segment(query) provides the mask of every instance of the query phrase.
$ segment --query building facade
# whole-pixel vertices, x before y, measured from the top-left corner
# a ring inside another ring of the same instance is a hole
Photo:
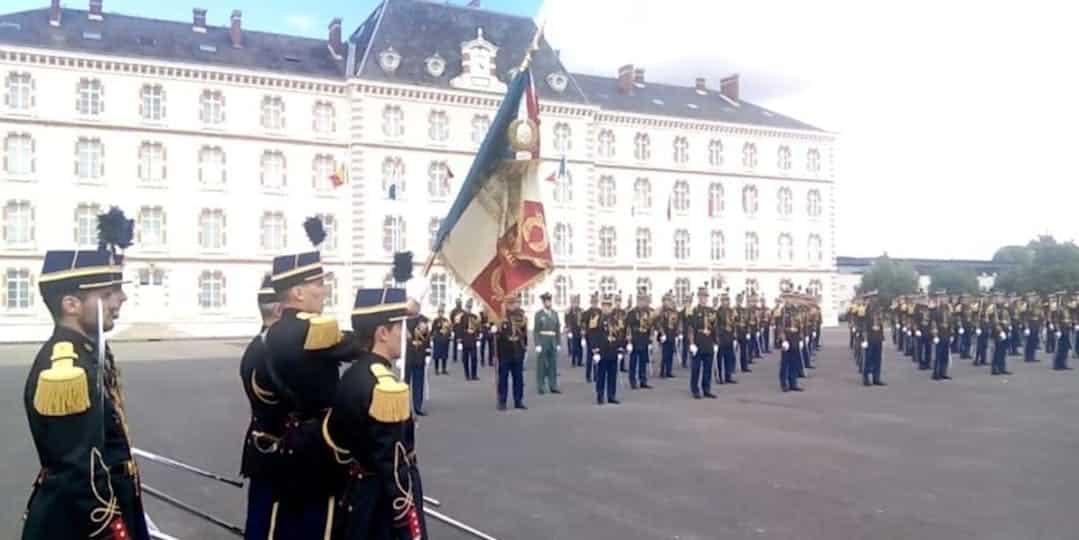
[[[323,247],[324,261],[334,273],[328,309],[346,319],[354,289],[387,284],[393,252],[408,248],[424,261],[441,219],[447,212],[536,26],[528,19],[476,9],[415,0],[386,0],[346,39],[336,18],[325,41],[243,30],[241,13],[233,12],[227,26],[208,25],[206,11],[195,9],[190,24],[105,13],[97,0],[85,11],[52,7],[0,16],[0,56],[3,219],[0,341],[35,340],[46,336],[51,324],[37,293],[36,278],[45,249],[96,246],[96,214],[115,204],[136,220],[136,245],[127,252],[128,302],[117,330],[121,338],[244,336],[256,329],[255,292],[274,255],[308,249],[301,222],[310,215],[322,216],[330,233]],[[770,300],[782,287],[799,286],[819,292],[829,316],[835,316],[836,274],[834,237],[836,136],[741,100],[736,76],[711,89],[703,79],[688,87],[646,82],[643,69],[623,65],[611,78],[569,73],[545,40],[532,62],[541,108],[547,223],[557,267],[548,280],[525,295],[525,308],[538,306],[538,290],[550,290],[562,306],[573,292],[651,290],[655,297],[669,290],[686,297],[701,285],[757,290]],[[451,302],[463,292],[436,263],[427,307]],[[330,176],[344,170],[347,183],[336,188]]]

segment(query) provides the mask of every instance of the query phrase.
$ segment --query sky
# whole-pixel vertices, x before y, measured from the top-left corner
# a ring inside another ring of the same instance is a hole
[[[690,85],[699,75],[715,85],[722,76],[740,73],[742,98],[837,133],[836,253],[840,255],[946,258],[990,258],[998,246],[1024,243],[1042,233],[1064,240],[1079,238],[1079,173],[1074,126],[1079,126],[1079,33],[1072,28],[1079,8],[1048,0],[1009,2],[989,0],[906,0],[899,2],[840,0],[546,0],[547,36],[571,71],[614,76],[618,66],[629,63],[645,68],[647,80]],[[187,21],[195,4],[208,9],[209,24],[225,25],[232,9],[242,9],[245,28],[324,37],[329,20],[340,15],[347,36],[376,6],[376,0],[324,1],[250,0],[141,3],[129,0],[104,0],[105,11]],[[541,0],[482,0],[483,8],[532,16],[538,12]],[[4,0],[3,12],[43,7],[47,0]],[[68,1],[64,5],[85,9],[86,1]]]

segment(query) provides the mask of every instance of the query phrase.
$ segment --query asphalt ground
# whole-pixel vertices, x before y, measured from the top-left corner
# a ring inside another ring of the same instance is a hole
[[[688,370],[676,369],[677,380],[654,380],[655,390],[630,390],[621,373],[618,405],[597,406],[583,372],[559,358],[563,395],[535,395],[534,371],[525,372],[527,411],[496,412],[493,368],[481,368],[479,382],[465,382],[459,363],[451,366],[451,376],[433,377],[429,416],[420,419],[418,456],[427,494],[443,501],[443,511],[503,540],[752,539],[979,539],[1079,539],[1079,372],[1053,372],[1043,351],[1041,362],[1029,364],[1010,356],[1011,377],[996,377],[964,360],[953,359],[953,381],[935,382],[886,344],[884,368],[887,387],[864,388],[850,358],[843,330],[829,330],[803,393],[780,393],[776,352],[756,362],[752,373],[738,374],[739,385],[718,386],[719,400],[693,400],[688,391]],[[237,375],[242,343],[208,345],[152,343],[153,355],[140,354],[136,345],[117,345],[135,445],[221,473],[236,473],[248,410]],[[24,349],[0,347],[0,537],[17,539],[26,498],[37,467],[20,398],[30,358]],[[144,462],[143,482],[234,522],[243,523],[244,491]],[[230,534],[149,497],[147,511],[166,532],[183,539],[228,539]],[[432,522],[432,538],[456,540],[469,537]]]

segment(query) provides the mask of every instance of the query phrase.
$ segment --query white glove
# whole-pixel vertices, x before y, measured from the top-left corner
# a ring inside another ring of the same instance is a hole
[[[935,344],[939,344],[940,340],[940,338],[938,337],[934,337],[933,339],[933,343]]]
[[[976,335],[980,336],[982,333],[982,329],[980,328],[976,328],[975,333],[976,331]]]
[[[960,335],[964,335],[965,333],[965,328],[961,327],[958,330],[958,334]]]
[[[817,334],[816,333],[815,331],[811,333],[812,338],[814,338],[815,339]]]
[[[581,340],[581,347],[586,349],[587,345],[586,341],[583,337]]]
[[[619,361],[623,360],[624,357],[622,353],[619,353],[617,359],[618,357],[618,361]]]
[[[429,365],[430,364],[432,359],[430,355],[429,355],[425,357],[425,365]]]
[[[598,353],[594,353],[596,354],[593,354],[592,359],[594,363],[599,363],[601,358],[599,354]]]
[[[692,344],[688,347],[691,355],[696,355],[698,351],[698,347],[694,344]]]
[[[802,341],[803,341],[803,344],[808,344],[810,341],[809,337],[804,337]]]
[[[902,331],[910,333],[909,332],[908,328],[906,326],[902,326]]]
[[[921,331],[920,330],[916,330],[915,332],[915,336],[917,337],[921,337],[922,335]]]
[[[850,328],[852,334],[855,334],[856,333],[856,329],[852,327],[851,330]]]
[[[713,353],[718,353],[718,348],[719,350],[718,344],[714,344],[713,347]]]
[[[913,333],[909,330],[907,330],[906,333],[907,336],[909,337],[913,335]]]
[[[535,348],[535,352],[538,354],[542,353],[543,350],[541,346],[536,346]]]
[[[750,334],[746,333],[748,334],[745,334],[745,338],[746,340],[750,339]]]
[[[561,350],[561,345],[559,344],[560,345],[556,345],[556,351],[560,352]]]
[[[861,348],[863,349],[867,349],[868,347],[868,343],[867,341],[863,341],[861,344]]]
[[[666,335],[661,335],[660,337],[660,341],[661,343],[665,343],[667,340],[667,339]]]
[[[1013,328],[1012,325],[1009,325],[1008,328],[1009,333]]]
[[[568,338],[572,340],[574,336],[572,332],[569,332],[568,334]]]
[[[784,340],[782,343],[782,350],[785,351],[789,351],[790,347],[790,343],[788,341]]]
[[[459,342],[457,344],[457,349],[458,351],[462,351],[463,349],[463,344]]]
[[[1052,330],[1054,329],[1054,325],[1052,323],[1048,324],[1048,330]]]
[[[760,338],[761,337],[761,333],[759,332],[757,332],[756,335],[757,338]]]
[[[1074,330],[1077,331],[1079,331],[1079,324],[1078,324],[1074,326]]]
[[[1029,329],[1025,329],[1024,332],[1024,336],[1028,336],[1030,335],[1030,331]]]
[[[902,326],[898,323],[895,323],[895,328],[899,329]]]
[[[1005,332],[1001,332],[1000,335],[1000,339],[1004,340],[1005,338],[1006,340],[1006,336]]]
[[[633,351],[633,346],[632,344],[628,344],[626,347],[626,352],[628,353],[632,353]]]
[[[1060,331],[1056,331],[1055,334],[1056,338],[1060,339],[1059,338],[1063,335],[1062,334]]]

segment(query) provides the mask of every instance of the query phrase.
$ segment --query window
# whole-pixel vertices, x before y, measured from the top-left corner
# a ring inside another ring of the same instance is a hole
[[[282,212],[267,212],[262,215],[260,226],[261,230],[261,237],[260,244],[263,250],[269,252],[275,252],[282,251],[286,248],[287,242],[287,227],[285,217]]]
[[[33,174],[36,169],[35,151],[36,145],[31,135],[24,133],[11,133],[6,136],[4,146],[4,171],[11,175],[26,175]]]
[[[5,244],[9,247],[23,247],[32,245],[34,241],[34,209],[29,201],[9,201],[4,205],[3,216],[3,237]]]
[[[138,153],[139,160],[138,169],[138,177],[142,183],[162,183],[166,178],[166,153],[163,144],[157,143],[143,142],[140,146]]]
[[[608,226],[600,228],[599,235],[599,256],[607,258],[612,258],[616,256],[616,237],[615,228]]]
[[[685,260],[689,258],[690,254],[690,236],[688,231],[684,229],[675,230],[674,237],[674,256],[676,260]]]
[[[433,250],[437,239],[437,235],[439,230],[441,226],[442,220],[436,217],[430,219],[429,224],[428,233],[429,231],[429,249]]]
[[[599,157],[609,159],[615,157],[615,136],[613,131],[605,129],[606,130],[601,130],[598,136],[598,151]]]
[[[437,200],[444,200],[450,195],[450,171],[446,162],[432,162],[429,167],[429,174],[428,191],[430,198]]]
[[[568,204],[572,203],[572,178],[567,167],[564,172],[560,170],[559,173],[556,173],[554,192],[554,198],[555,202],[563,204]]]
[[[204,186],[211,186],[218,187],[223,186],[226,182],[226,161],[225,154],[221,147],[213,146],[204,146],[199,149],[198,158],[199,163],[198,176],[199,182]]]
[[[383,113],[383,133],[388,137],[401,137],[404,133],[404,114],[402,109],[398,106],[389,105],[384,108]]]
[[[672,206],[674,211],[680,214],[684,214],[688,212],[690,204],[689,195],[689,184],[684,180],[679,180],[674,183],[673,189]]]
[[[5,104],[8,108],[18,110],[28,110],[34,108],[35,104],[35,92],[36,86],[34,81],[29,73],[14,73],[9,73],[5,81]]]
[[[793,207],[793,195],[791,189],[786,187],[778,189],[777,196],[777,211],[781,217],[788,217],[791,215]]]
[[[285,157],[283,153],[279,151],[264,151],[260,159],[260,171],[261,184],[264,188],[273,189],[284,189],[287,185],[287,165]]]
[[[217,209],[205,209],[201,211],[199,218],[198,239],[200,247],[205,250],[218,250],[225,249],[227,244],[226,225],[226,216],[223,210]]]
[[[553,140],[555,149],[557,153],[565,154],[572,151],[572,131],[569,125],[565,123],[559,122],[554,125],[553,132],[554,136]]]
[[[742,191],[742,206],[745,214],[751,216],[756,215],[759,209],[759,200],[757,187],[753,185],[746,185]]]
[[[528,309],[535,304],[535,295],[533,287],[526,287],[519,292],[519,296],[521,300],[521,305],[524,309]]]
[[[726,246],[725,237],[722,231],[712,230],[710,237],[710,257],[711,261],[716,262],[723,261],[726,256]]]
[[[709,282],[709,287],[713,290],[721,290],[724,286],[725,281],[722,274],[716,273],[710,277]]]
[[[145,206],[140,209],[138,216],[138,224],[136,232],[138,236],[138,245],[143,248],[152,249],[163,248],[167,242],[167,232],[165,212],[161,206]]]
[[[650,136],[644,133],[636,133],[634,140],[634,157],[639,161],[646,161],[650,160]]]
[[[437,273],[432,275],[430,282],[430,305],[433,307],[443,306],[447,303],[448,293],[447,278],[446,274]]]
[[[811,189],[807,194],[807,214],[811,217],[820,217],[822,212],[821,192],[816,189]]]
[[[383,248],[385,253],[390,254],[405,251],[406,237],[405,223],[403,217],[399,216],[386,216],[384,220],[383,229]]]
[[[647,260],[651,258],[653,249],[652,240],[652,235],[650,229],[641,227],[636,230],[636,258],[643,260]]]
[[[807,252],[810,263],[814,264],[822,262],[823,258],[823,246],[821,237],[817,234],[811,234],[808,239]]]
[[[75,214],[75,242],[77,247],[81,249],[96,248],[98,244],[98,236],[97,217],[101,212],[100,207],[95,204],[81,204],[76,207]]]
[[[31,274],[29,269],[21,268],[23,269],[7,269],[5,273],[5,288],[4,305],[7,310],[25,310],[30,308],[33,296],[31,293]]]
[[[386,198],[392,200],[403,198],[405,191],[405,168],[402,158],[397,158],[389,157],[384,160],[382,170],[383,177],[382,184],[383,193]]]
[[[334,133],[336,130],[336,119],[335,108],[330,102],[319,101],[314,104],[312,112],[312,128],[316,133],[325,134]]]
[[[755,278],[748,278],[745,280],[744,291],[749,295],[755,295],[759,290],[759,281]]]
[[[165,93],[162,85],[155,85],[147,84],[142,86],[141,91],[141,100],[139,112],[142,119],[149,121],[163,121],[166,117]]]
[[[337,222],[335,216],[331,214],[317,214],[316,216],[323,224],[326,236],[320,246],[324,252],[333,252],[337,250],[338,246]]]
[[[777,254],[779,261],[786,263],[793,261],[793,241],[791,235],[787,233],[784,233],[779,235],[777,242],[778,246],[778,252]]]
[[[790,147],[785,145],[779,147],[777,151],[777,168],[785,171],[791,169],[791,152]]]
[[[261,110],[260,124],[264,129],[278,130],[286,129],[285,106],[283,98],[276,96],[267,96],[262,99]]]
[[[779,286],[781,293],[786,293],[793,292],[795,288],[794,284],[792,280],[788,278],[784,278],[780,280]]]
[[[746,142],[743,146],[743,150],[742,163],[744,168],[752,169],[757,167],[757,149],[755,144]]]
[[[709,142],[708,152],[709,154],[709,164],[713,167],[719,167],[723,165],[723,145],[720,139],[714,139]]]
[[[200,275],[198,282],[199,290],[199,306],[203,309],[219,309],[225,307],[226,303],[226,281],[223,272],[219,271],[203,271]]]
[[[224,123],[226,118],[225,109],[225,99],[221,91],[204,90],[200,97],[200,121],[206,124],[217,125]]]
[[[598,203],[600,207],[610,209],[615,207],[617,201],[616,194],[616,186],[614,178],[610,176],[603,176],[599,178],[598,187]]]
[[[809,281],[806,291],[806,293],[812,296],[818,297],[822,296],[823,288],[822,282],[818,279],[813,279]]]
[[[336,173],[334,159],[332,155],[324,154],[319,154],[314,157],[312,164],[312,186],[316,191],[323,192],[332,192],[335,186],[331,177]]]
[[[689,157],[689,143],[687,138],[683,137],[676,137],[673,142],[673,159],[676,164],[684,164],[688,163]]]
[[[725,194],[722,184],[713,182],[709,185],[708,198],[708,211],[709,217],[718,217],[722,215],[725,209]]]
[[[646,212],[650,211],[652,207],[652,188],[649,178],[637,178],[634,184],[634,195],[633,208],[635,213]]]
[[[599,282],[599,290],[602,296],[613,295],[617,290],[617,282],[613,276],[603,276]]]
[[[76,157],[75,168],[76,176],[83,180],[94,180],[99,179],[104,175],[103,152],[103,146],[100,140],[95,138],[78,138],[76,145]]]
[[[746,261],[753,262],[757,261],[759,258],[759,243],[758,234],[751,232],[747,232],[745,235],[745,257]]]
[[[675,295],[679,302],[684,304],[689,302],[691,299],[691,294],[690,279],[683,277],[675,278],[674,287]]]
[[[490,118],[486,115],[474,115],[472,122],[472,141],[476,146],[481,145],[490,127]]]
[[[635,293],[642,293],[649,297],[653,296],[652,295],[653,287],[651,279],[647,277],[638,277],[636,281],[636,286]]]
[[[565,223],[556,223],[554,231],[554,255],[560,257],[573,257],[573,236],[572,225]]]
[[[337,279],[335,275],[331,275],[331,276],[324,278],[323,282],[325,290],[324,303],[324,308],[334,308],[337,304],[337,293],[338,289],[337,284]]]
[[[819,150],[815,148],[812,148],[807,151],[807,171],[811,173],[819,173],[821,169],[820,154]]]
[[[449,119],[446,111],[432,111],[429,116],[429,123],[428,136],[431,141],[440,142],[444,142],[448,140],[449,136]]]
[[[100,80],[83,78],[80,81],[77,88],[77,95],[76,110],[80,115],[95,116],[104,112],[104,97],[103,86]]]
[[[572,289],[571,281],[569,277],[562,275],[558,275],[554,281],[554,287],[553,302],[556,307],[561,308],[567,306],[569,303],[569,296]]]

